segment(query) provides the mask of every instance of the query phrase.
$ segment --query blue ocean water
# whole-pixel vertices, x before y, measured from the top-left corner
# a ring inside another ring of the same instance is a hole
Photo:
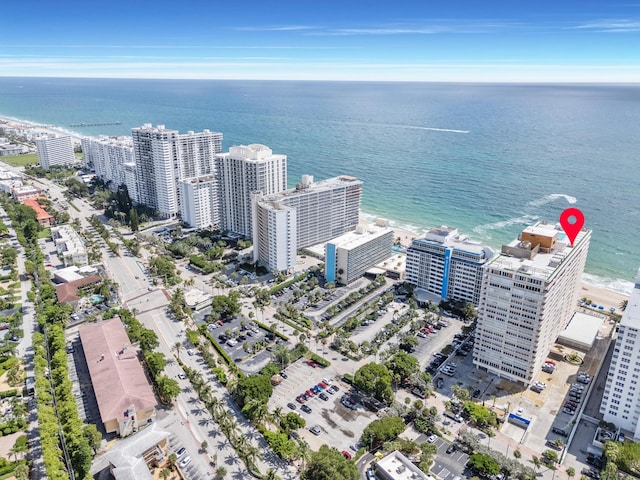
[[[354,175],[364,181],[363,213],[368,216],[389,218],[393,224],[418,231],[444,223],[496,248],[514,238],[523,227],[539,219],[555,221],[567,206],[580,207],[593,234],[587,265],[587,281],[623,291],[630,289],[640,263],[640,85],[557,85],[242,81],[15,78],[0,78],[0,115],[63,127],[78,123],[122,122],[119,126],[73,128],[79,134],[130,134],[130,128],[146,123],[162,124],[181,131],[209,129],[224,132],[224,149],[235,144],[262,143],[289,157],[289,184],[294,185],[305,172],[320,179],[341,174]]]

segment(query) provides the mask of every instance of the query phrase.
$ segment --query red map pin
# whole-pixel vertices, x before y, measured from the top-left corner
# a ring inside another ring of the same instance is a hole
[[[560,223],[563,229],[570,241],[571,246],[573,247],[574,242],[578,234],[581,230],[584,224],[584,216],[580,209],[574,208],[567,208],[560,214]]]

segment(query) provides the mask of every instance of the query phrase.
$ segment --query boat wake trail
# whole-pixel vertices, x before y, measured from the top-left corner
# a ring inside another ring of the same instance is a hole
[[[545,196],[527,203],[528,206],[537,207],[547,204],[554,201],[558,199],[564,198],[569,204],[575,204],[578,200],[574,197],[569,195],[563,194],[549,194]]]
[[[536,222],[539,217],[532,215],[523,215],[523,216],[511,218],[506,220],[488,224],[480,225],[473,228],[474,232],[486,238],[490,238],[489,231],[500,229],[514,225],[530,225]]]
[[[471,132],[467,130],[451,129],[431,127],[426,127],[407,125],[394,125],[397,127],[402,128],[422,130],[431,131],[443,132],[454,133],[467,134]]]

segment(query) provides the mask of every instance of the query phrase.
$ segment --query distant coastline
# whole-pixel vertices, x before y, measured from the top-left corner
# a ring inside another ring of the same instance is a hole
[[[305,173],[320,179],[342,174],[354,175],[364,182],[362,218],[388,218],[393,228],[408,230],[416,237],[429,228],[446,224],[495,249],[514,238],[523,227],[539,220],[553,220],[568,205],[575,205],[586,213],[586,226],[594,231],[584,280],[615,291],[630,292],[640,261],[640,245],[636,242],[640,183],[636,138],[640,138],[640,124],[622,120],[640,115],[640,87],[600,85],[555,85],[394,84],[362,82],[165,81],[113,79],[74,79],[0,78],[1,115],[12,121],[48,129],[75,137],[130,135],[131,128],[147,123],[160,123],[182,132],[207,128],[224,132],[224,147],[260,142],[288,156],[290,186]],[[71,124],[112,122],[117,119],[120,126],[67,128]],[[567,174],[579,169],[580,181]]]

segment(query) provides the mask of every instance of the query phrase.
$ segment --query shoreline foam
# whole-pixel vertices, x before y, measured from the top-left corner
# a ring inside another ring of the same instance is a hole
[[[622,279],[612,279],[589,273],[583,273],[583,283],[589,287],[609,291],[615,294],[628,296],[633,289],[634,282]],[[72,137],[72,140],[79,143],[82,138],[86,136],[60,126],[48,125],[0,114],[0,121],[3,121],[25,127],[40,128],[49,133],[68,135]],[[396,231],[401,238],[404,247],[409,247],[412,238],[416,238],[423,235],[430,227],[420,227],[413,225],[399,225],[394,219],[388,219],[389,226]],[[550,194],[536,201],[547,203],[558,198],[564,198],[570,203],[575,203],[575,198],[564,194]],[[360,211],[361,221],[372,223],[381,216],[365,212]],[[475,228],[489,227],[486,225],[482,225]]]

